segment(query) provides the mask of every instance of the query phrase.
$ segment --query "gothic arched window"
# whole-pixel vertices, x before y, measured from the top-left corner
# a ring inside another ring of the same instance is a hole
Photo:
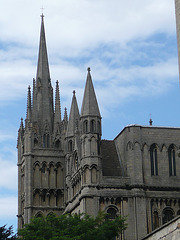
[[[157,176],[158,174],[158,169],[157,154],[157,148],[156,144],[152,144],[154,145],[151,145],[150,150],[150,155],[151,169],[151,174],[152,176],[155,175]]]
[[[49,148],[50,144],[50,139],[49,134],[44,134],[43,137],[43,147],[45,148]]]
[[[108,214],[107,218],[108,217],[110,219],[115,219],[117,216],[117,210],[115,208],[112,207],[108,208],[107,212]]]
[[[49,134],[47,134],[47,148],[49,148],[49,147],[50,143],[49,145],[50,139]]]
[[[59,139],[55,141],[55,148],[58,149],[59,149],[61,144]]]
[[[90,125],[90,130],[93,134],[96,130],[96,125],[95,120],[91,120]]]
[[[42,195],[42,201],[45,202],[46,200],[46,192],[47,191],[43,190]]]
[[[38,212],[40,213],[36,214],[37,219],[38,218],[42,218],[43,217],[42,213]]]
[[[38,142],[37,138],[34,138],[34,147],[38,147]]]
[[[71,152],[73,151],[73,146],[72,141],[71,139],[68,143],[68,151]]]
[[[88,132],[88,121],[86,119],[83,123],[83,132],[86,133]]]
[[[174,218],[174,214],[172,209],[170,208],[165,208],[163,211],[163,217],[162,221],[163,219],[163,224],[167,223],[168,222]]]
[[[176,168],[175,153],[175,148],[173,144],[168,148],[169,167],[169,175],[172,176],[176,176]]]
[[[154,230],[159,227],[159,216],[157,211],[154,211],[153,216],[153,230]]]

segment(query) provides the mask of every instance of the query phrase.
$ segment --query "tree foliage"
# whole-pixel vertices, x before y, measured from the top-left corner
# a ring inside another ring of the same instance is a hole
[[[124,218],[118,217],[113,220],[108,219],[107,214],[101,213],[95,218],[86,214],[72,215],[65,215],[57,216],[53,214],[46,217],[34,217],[29,224],[25,224],[24,228],[19,230],[18,233],[22,240],[82,240],[110,240],[114,237],[121,233],[122,231],[126,229],[126,224]]]
[[[13,229],[13,228],[11,225],[8,229],[5,224],[4,226],[0,227],[0,240],[11,240],[9,239],[14,240],[18,239],[16,238],[16,234],[14,234]]]

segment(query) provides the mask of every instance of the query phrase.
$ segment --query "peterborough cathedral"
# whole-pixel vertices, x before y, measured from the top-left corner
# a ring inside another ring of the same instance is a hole
[[[66,213],[86,213],[96,216],[99,211],[106,211],[112,219],[119,215],[126,216],[128,227],[117,239],[126,240],[139,240],[154,230],[180,214],[180,128],[170,127],[159,127],[153,126],[151,120],[149,126],[133,125],[128,125],[112,140],[101,140],[102,131],[101,116],[92,80],[90,68],[87,69],[87,76],[82,104],[80,113],[74,90],[69,117],[65,108],[63,119],[61,115],[61,106],[58,80],[56,85],[54,101],[49,68],[44,25],[44,18],[42,14],[41,21],[40,40],[38,62],[36,79],[33,80],[32,93],[30,87],[28,88],[27,101],[27,109],[25,122],[21,121],[18,133],[18,228],[29,222],[33,216],[46,216],[52,213],[59,215]],[[180,6],[179,0],[175,3]],[[180,14],[176,14],[178,19]]]

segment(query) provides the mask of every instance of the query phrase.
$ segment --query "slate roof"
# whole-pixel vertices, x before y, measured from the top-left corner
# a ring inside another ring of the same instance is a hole
[[[102,140],[101,143],[101,147],[102,165],[102,170],[103,176],[123,176],[122,171],[122,167],[121,169],[120,163],[117,152],[115,144],[116,143],[112,140]]]

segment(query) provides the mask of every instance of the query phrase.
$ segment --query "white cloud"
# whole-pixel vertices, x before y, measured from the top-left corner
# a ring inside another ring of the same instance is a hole
[[[54,47],[57,51],[57,44],[62,51],[64,49],[63,53],[68,52],[68,49],[73,49],[76,51],[83,48],[92,47],[99,43],[113,41],[124,42],[141,37],[147,37],[153,34],[159,30],[170,34],[174,33],[174,28],[171,27],[174,23],[174,2],[167,0],[153,0],[149,1],[139,0],[134,1],[132,0],[111,0],[98,0],[94,1],[90,0],[69,0],[63,1],[56,0],[52,1],[45,1],[45,10],[48,41],[51,48]],[[40,20],[39,17],[41,2],[33,0],[29,1],[18,0],[14,1],[8,0],[0,0],[1,8],[0,20],[1,26],[1,39],[6,40],[19,42],[22,44],[37,45],[38,40]]]
[[[0,167],[1,165],[0,172],[0,189],[13,190],[17,190],[17,164],[16,155],[16,151],[12,149],[12,146],[11,149],[3,149],[1,147],[1,153],[3,152],[4,150],[4,154],[6,151],[6,157],[3,157],[2,154],[1,154],[0,158]]]
[[[149,1],[139,0],[135,1],[131,0],[98,0],[94,1],[90,0],[71,0],[61,1],[55,0],[51,1],[44,1],[46,19],[45,20],[47,43],[49,51],[49,55],[51,75],[54,84],[56,78],[60,80],[61,93],[65,101],[64,106],[71,98],[71,93],[74,88],[79,89],[81,93],[76,92],[81,100],[81,98],[88,65],[92,67],[95,81],[105,81],[101,87],[102,95],[106,95],[106,86],[111,87],[113,93],[123,80],[132,84],[127,88],[130,88],[122,91],[130,94],[122,94],[120,98],[132,96],[132,92],[141,93],[137,87],[134,87],[134,83],[140,75],[149,79],[148,70],[151,77],[152,85],[158,73],[153,72],[159,65],[147,67],[134,67],[124,68],[121,63],[121,59],[144,53],[138,53],[131,45],[127,47],[127,42],[139,41],[143,43],[142,39],[149,37],[158,32],[162,32],[166,34],[173,35],[175,31],[174,4],[168,0],[155,0]],[[32,85],[32,79],[36,74],[36,68],[38,47],[40,26],[40,9],[42,5],[42,1],[22,1],[0,0],[1,7],[0,18],[0,26],[1,30],[0,41],[0,81],[1,89],[0,102],[11,101],[25,96],[28,84]],[[106,49],[102,53],[98,56],[98,51],[104,45]],[[108,66],[103,60],[108,57]],[[120,65],[117,67],[111,67],[115,63]],[[116,48],[115,45],[122,46]],[[167,76],[171,76],[170,71]]]
[[[5,220],[8,218],[15,218],[15,217],[17,214],[17,197],[15,196],[6,196],[4,197],[0,197],[0,219],[3,219],[4,220],[4,224],[6,224]]]

